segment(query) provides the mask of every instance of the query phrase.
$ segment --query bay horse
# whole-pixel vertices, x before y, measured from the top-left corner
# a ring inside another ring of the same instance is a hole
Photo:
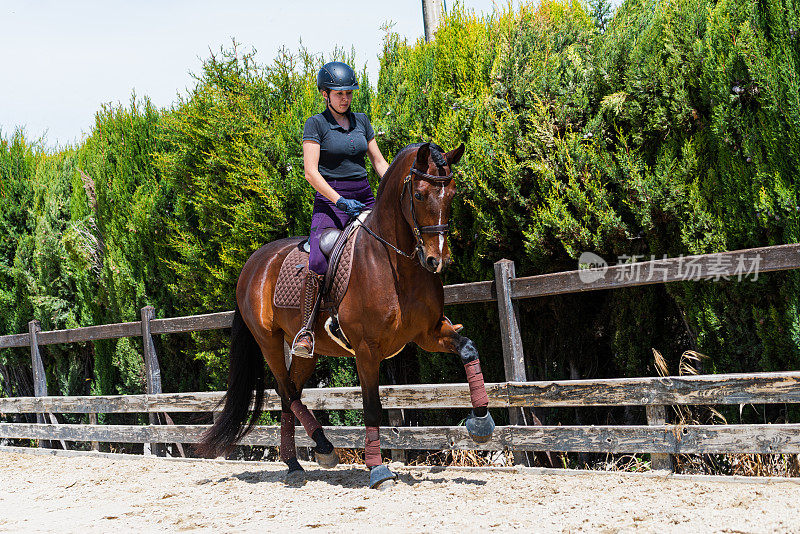
[[[473,409],[465,424],[474,441],[488,441],[494,429],[476,347],[470,339],[459,334],[444,314],[443,286],[439,274],[451,261],[446,235],[452,199],[456,192],[451,168],[463,156],[464,144],[447,153],[432,143],[408,145],[398,153],[382,179],[377,192],[375,206],[356,235],[349,286],[338,307],[340,326],[355,352],[357,372],[362,391],[364,421],[366,427],[365,456],[372,488],[392,486],[396,477],[382,462],[379,433],[382,411],[378,388],[380,361],[397,354],[410,341],[427,351],[459,354],[466,371]],[[288,465],[290,474],[303,470],[296,458],[294,434],[295,415],[313,441],[316,461],[323,467],[334,467],[339,458],[318,421],[301,401],[302,389],[311,375],[319,355],[349,357],[353,355],[330,338],[318,319],[315,331],[316,344],[312,358],[293,358],[288,370],[284,358],[284,342],[290,343],[302,325],[299,310],[273,307],[273,295],[281,264],[290,251],[304,240],[298,236],[267,243],[249,257],[240,274],[236,289],[236,306],[231,333],[229,380],[223,410],[216,421],[206,432],[198,449],[201,454],[214,455],[228,451],[253,428],[262,410],[265,380],[264,359],[275,377],[281,402],[281,459]],[[255,409],[249,412],[254,398]]]

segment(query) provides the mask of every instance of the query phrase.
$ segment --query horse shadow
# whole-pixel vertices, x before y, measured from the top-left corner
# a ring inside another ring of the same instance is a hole
[[[308,482],[320,481],[333,486],[356,489],[366,487],[369,477],[369,473],[363,465],[343,468],[333,469],[316,468],[307,469],[302,472],[289,475],[287,470],[275,471],[247,471],[222,477],[213,482],[218,484],[236,479],[250,484],[275,483],[282,483],[289,487],[302,487]],[[427,472],[417,473],[396,472],[398,485],[402,484],[412,486],[425,482],[459,484],[468,484],[478,486],[484,486],[487,482],[483,480],[461,477],[448,478],[430,476],[443,470],[433,470]],[[206,480],[199,483],[208,483],[212,480]]]

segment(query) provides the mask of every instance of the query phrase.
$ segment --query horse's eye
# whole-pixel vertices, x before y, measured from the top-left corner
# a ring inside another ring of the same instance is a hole
[[[418,200],[422,200],[422,196],[419,192],[415,192],[414,195],[414,197]]]

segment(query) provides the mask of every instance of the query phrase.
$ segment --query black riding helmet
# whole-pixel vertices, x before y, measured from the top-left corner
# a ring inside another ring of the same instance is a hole
[[[317,86],[320,91],[325,90],[343,91],[346,90],[354,90],[359,88],[355,73],[352,68],[345,63],[341,62],[329,62],[320,69],[317,75]]]

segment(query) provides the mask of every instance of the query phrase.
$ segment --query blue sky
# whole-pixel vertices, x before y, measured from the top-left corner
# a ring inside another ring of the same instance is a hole
[[[256,48],[259,63],[271,62],[281,45],[296,51],[301,43],[312,53],[329,53],[337,46],[355,49],[358,63],[366,62],[373,82],[376,77],[383,36],[381,24],[392,20],[395,31],[413,41],[423,35],[421,0],[397,0],[389,2],[358,0],[343,2],[309,0],[282,2],[206,1],[88,1],[0,0],[0,136],[9,137],[17,126],[24,126],[29,140],[46,134],[46,145],[52,148],[78,142],[91,130],[95,112],[106,102],[127,104],[133,91],[149,97],[157,107],[168,107],[193,84],[190,72],[199,72],[202,59],[221,46],[229,47],[232,36],[246,48]],[[487,14],[507,3],[488,0],[463,0],[464,7]]]

